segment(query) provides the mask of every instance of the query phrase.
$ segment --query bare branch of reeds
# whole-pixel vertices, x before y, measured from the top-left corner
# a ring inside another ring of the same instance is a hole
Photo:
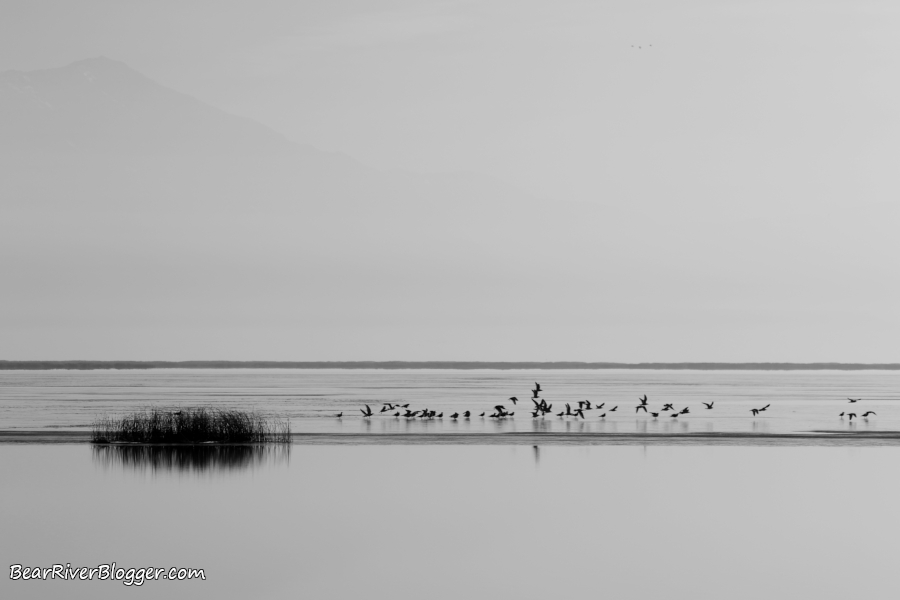
[[[95,443],[108,443],[123,442],[157,444],[204,443],[291,443],[290,421],[274,418],[266,418],[254,412],[205,408],[183,408],[176,410],[166,410],[158,408],[150,408],[119,418],[102,417],[93,423],[91,441]]]

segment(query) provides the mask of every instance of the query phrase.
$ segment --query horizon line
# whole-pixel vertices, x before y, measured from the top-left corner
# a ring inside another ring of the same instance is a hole
[[[468,370],[484,369],[495,370],[605,370],[620,369],[653,370],[900,370],[900,363],[792,362],[642,362],[635,363],[613,362],[559,361],[313,361],[272,361],[192,360],[182,361],[118,360],[0,360],[0,370],[72,370],[201,369],[372,369],[398,370],[403,369]]]

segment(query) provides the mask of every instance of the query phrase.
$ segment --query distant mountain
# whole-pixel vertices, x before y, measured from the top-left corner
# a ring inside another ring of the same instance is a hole
[[[252,120],[232,115],[156,83],[121,62],[100,57],[78,61],[60,68],[23,72],[15,70],[0,72],[0,145],[5,151],[30,150],[65,152],[175,154],[193,153],[212,154],[284,154],[298,151],[298,147],[279,134]]]

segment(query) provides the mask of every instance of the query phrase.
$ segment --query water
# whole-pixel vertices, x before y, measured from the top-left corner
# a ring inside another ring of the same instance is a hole
[[[192,567],[205,569],[206,581],[153,581],[134,589],[117,582],[46,581],[14,582],[0,577],[0,598],[185,598],[448,599],[467,598],[770,599],[895,599],[897,586],[894,564],[900,553],[900,484],[893,475],[900,456],[898,447],[426,446],[292,446],[289,455],[212,462],[196,459],[119,461],[86,445],[0,445],[2,564],[94,566],[115,561],[120,567]]]
[[[593,433],[801,433],[815,430],[864,431],[899,431],[900,423],[900,371],[640,371],[632,370],[564,371],[330,370],[138,370],[134,371],[0,371],[0,430],[86,430],[99,415],[113,416],[144,407],[198,405],[257,410],[265,414],[289,418],[294,432],[323,433],[492,433],[504,432]],[[605,402],[606,420],[600,420],[598,411],[586,411],[587,420],[551,417],[533,420],[530,414],[530,390],[538,380],[555,412],[578,401]],[[359,410],[366,402],[377,412],[384,402],[407,404],[413,409],[429,408],[445,414],[443,420],[407,420],[386,414],[363,420]],[[673,420],[664,411],[657,420],[635,410],[638,396],[649,395],[651,411],[659,410],[666,401],[691,412]],[[495,404],[503,404],[516,413],[513,418],[500,421],[488,418],[449,420],[451,412],[490,413]],[[863,414],[868,409],[878,413],[868,420],[841,420],[837,415],[844,410]],[[772,407],[754,418],[748,410],[768,404]],[[521,400],[515,408],[507,398],[515,395]],[[714,408],[708,411],[700,402],[714,402]],[[848,397],[865,399],[851,406]]]

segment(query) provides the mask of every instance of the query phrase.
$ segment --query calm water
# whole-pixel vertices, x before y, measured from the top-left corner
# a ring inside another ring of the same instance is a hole
[[[206,405],[246,409],[289,418],[294,431],[330,433],[459,433],[529,431],[619,433],[749,432],[788,433],[815,430],[900,431],[900,371],[810,371],[772,372],[750,371],[555,371],[217,370],[156,370],[152,371],[0,371],[0,429],[86,429],[97,416],[119,414],[147,406]],[[583,399],[605,403],[606,420],[600,420],[598,411],[587,411],[585,420],[553,417],[533,420],[530,414],[530,390],[536,380],[543,385],[543,397],[553,404],[554,412]],[[428,408],[444,413],[444,419],[427,421],[396,418],[390,412],[365,421],[358,410],[366,403],[378,412],[383,402],[408,403],[412,409]],[[665,402],[690,409],[691,413],[674,419],[664,413],[656,420],[634,410],[639,395],[648,394],[651,410],[659,410]],[[491,412],[493,406],[502,403],[515,412],[514,418],[501,421],[484,418],[454,421],[447,417],[455,411]],[[878,413],[868,420],[842,421],[837,414],[849,410]],[[772,407],[754,418],[748,410],[768,404]],[[517,396],[521,403],[514,408],[507,398]],[[706,410],[700,402],[715,402],[713,410]],[[846,397],[865,399],[851,406]]]
[[[470,598],[797,599],[896,598],[899,583],[894,566],[900,554],[900,483],[895,476],[900,451],[897,447],[431,446],[293,446],[288,455],[197,457],[111,457],[84,445],[0,445],[0,523],[2,564],[93,566],[114,561],[122,567],[204,567],[207,581],[145,583],[142,588],[127,588],[119,582],[13,582],[0,577],[0,598],[186,598],[447,599]]]

